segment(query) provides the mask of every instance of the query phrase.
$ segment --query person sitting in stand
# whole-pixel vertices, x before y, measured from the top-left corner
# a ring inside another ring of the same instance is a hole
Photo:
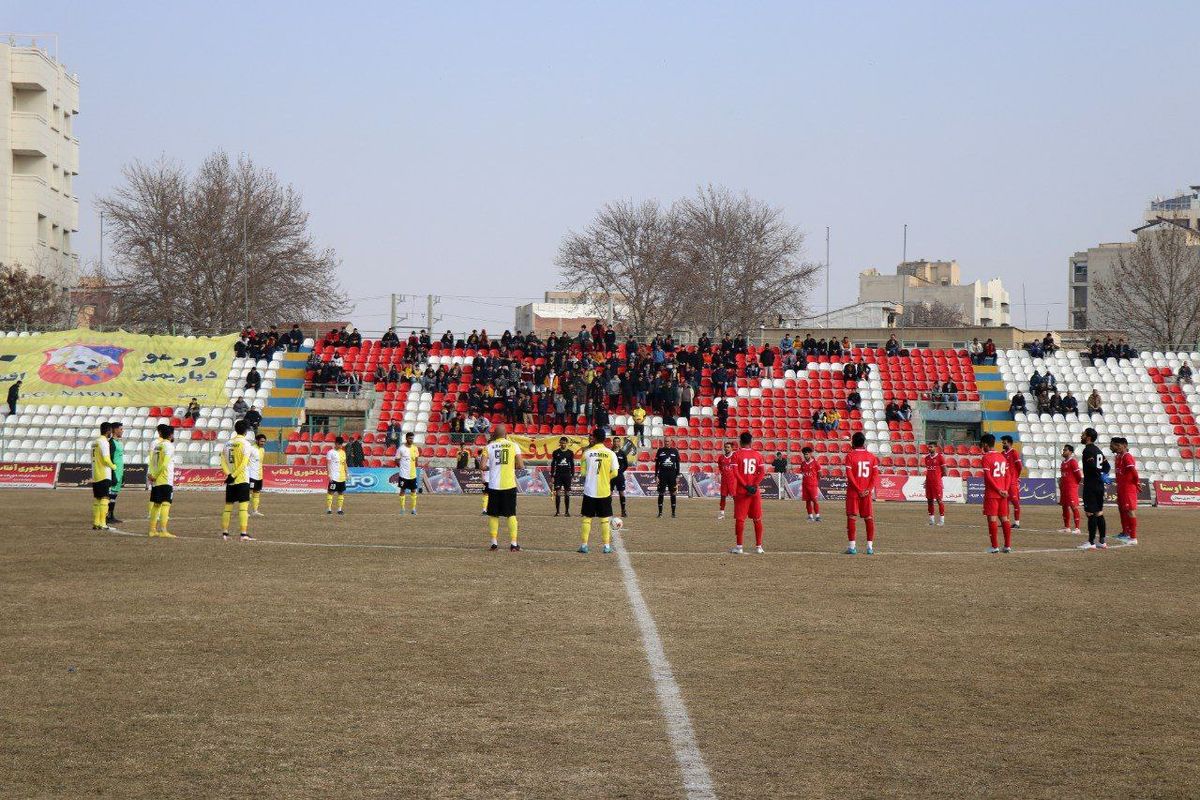
[[[350,334],[346,338],[346,347],[361,347],[362,342],[362,338],[361,334],[357,328],[354,328]]]
[[[1063,413],[1062,399],[1056,390],[1049,396],[1049,413],[1053,415],[1062,415]]]
[[[825,418],[825,412],[821,409],[817,409],[812,416],[812,425],[814,430],[821,431],[827,431],[828,429]]]
[[[1070,390],[1068,390],[1062,400],[1062,412],[1064,416],[1071,414],[1078,416],[1078,402]]]
[[[941,391],[943,403],[951,410],[956,410],[958,401],[958,388],[952,377],[948,377],[941,387]]]
[[[394,327],[389,327],[381,338],[380,343],[381,348],[397,348],[400,344],[400,339]]]
[[[246,402],[243,396],[239,396],[233,405],[233,410],[238,418],[242,418],[250,407]]]
[[[997,358],[997,349],[995,344],[991,338],[988,338],[984,345],[983,363],[989,365],[995,365]]]
[[[885,419],[890,422],[894,421],[897,422],[901,421],[899,410],[901,408],[894,398],[889,401],[885,407]]]
[[[1025,412],[1027,409],[1027,404],[1025,395],[1018,389],[1017,393],[1012,396],[1009,410],[1010,414],[1015,414],[1018,412]]]
[[[1103,416],[1102,400],[1097,389],[1093,389],[1087,400],[1087,412],[1090,420],[1095,415],[1099,415]]]
[[[193,397],[186,408],[185,417],[192,419],[194,421],[198,420],[200,416],[200,407],[197,398]]]
[[[852,390],[848,395],[846,401],[846,408],[848,412],[859,410],[861,407],[861,394],[856,390]]]
[[[1193,373],[1189,362],[1184,362],[1179,368],[1176,373],[1177,383],[1181,384],[1192,383]]]
[[[837,430],[840,424],[841,419],[840,412],[838,412],[836,408],[831,408],[825,415],[825,422],[828,430],[833,431]]]
[[[904,398],[899,407],[899,416],[902,421],[910,421],[912,414],[912,410],[907,398]]]
[[[1028,384],[1029,392],[1036,397],[1043,383],[1043,378],[1039,371],[1035,368],[1029,379]]]

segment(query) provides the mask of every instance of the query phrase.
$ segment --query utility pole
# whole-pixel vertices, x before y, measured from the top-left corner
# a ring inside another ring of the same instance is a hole
[[[398,313],[398,305],[405,300],[407,296],[402,294],[391,293],[390,298],[390,327],[395,328],[398,323],[402,322],[408,318],[407,314],[402,315]]]
[[[830,229],[827,225],[825,241],[826,246],[825,251],[826,259],[825,263],[826,281],[826,298],[825,327],[827,330],[829,326],[830,304],[830,284],[831,280],[830,269]]]
[[[1023,325],[1027,330],[1028,326],[1028,312],[1026,292],[1026,288],[1024,283],[1022,283],[1023,318]]]
[[[906,311],[906,296],[907,276],[904,272],[904,266],[907,261],[907,223],[903,227],[902,260],[900,270],[898,270],[902,279],[901,288],[901,308],[900,327],[904,327],[904,318]]]
[[[248,243],[248,213],[243,216],[243,273],[245,313],[245,319],[244,326],[248,327],[250,324],[249,281],[248,277],[249,271]]]
[[[390,328],[394,329],[397,322],[396,310],[397,298],[397,294],[391,292],[390,297]]]
[[[100,234],[99,251],[99,266],[101,273],[103,273],[104,261],[104,212],[100,210],[99,217],[99,230]]]
[[[439,302],[441,298],[430,294],[427,297],[427,314],[426,319],[427,323],[426,330],[428,334],[432,337],[434,325],[441,321],[441,317],[435,317],[434,314],[435,305]]]

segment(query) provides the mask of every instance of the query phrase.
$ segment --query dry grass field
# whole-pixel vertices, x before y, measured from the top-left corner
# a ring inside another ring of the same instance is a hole
[[[178,494],[172,522],[178,541],[146,540],[143,494],[128,492],[121,505],[125,534],[90,532],[87,492],[8,492],[0,537],[0,794],[6,798],[451,798],[679,798],[687,795],[618,557],[577,554],[577,519],[553,519],[549,500],[521,500],[523,553],[488,553],[477,498],[422,497],[419,517],[400,517],[394,497],[349,496],[345,518],[324,516],[324,496],[266,496],[253,543],[221,542],[216,534],[218,494]],[[767,556],[728,556],[733,523],[715,521],[715,503],[681,500],[680,519],[655,520],[650,501],[632,501],[624,542],[711,779],[711,797],[904,797],[1123,798],[1200,796],[1200,636],[1197,628],[1198,518],[1183,511],[1145,510],[1141,546],[1082,553],[1058,528],[1057,510],[1029,508],[1013,555],[989,555],[977,507],[952,507],[947,528],[929,529],[920,506],[879,505],[879,555],[844,557],[843,515],[830,503],[822,525],[806,524],[800,503],[767,503]]]

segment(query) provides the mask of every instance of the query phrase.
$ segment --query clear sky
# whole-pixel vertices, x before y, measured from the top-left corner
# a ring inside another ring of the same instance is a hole
[[[832,306],[855,301],[857,272],[872,266],[891,272],[901,256],[901,226],[909,224],[909,257],[958,258],[967,279],[1001,276],[1012,295],[1014,324],[1023,325],[1022,284],[1026,286],[1030,325],[1065,320],[1066,258],[1080,247],[1129,238],[1149,199],[1200,182],[1197,16],[1194,2],[531,3],[261,2],[70,2],[7,0],[0,25],[11,32],[57,32],[59,57],[81,77],[80,249],[94,259],[99,243],[94,198],[111,190],[124,163],[165,154],[192,166],[213,149],[248,153],[303,191],[316,238],[341,254],[343,287],[358,301],[354,319],[366,330],[387,326],[387,292],[482,297],[442,302],[443,327],[511,327],[513,306],[559,283],[552,261],[563,232],[584,225],[600,204],[620,197],[674,199],[707,182],[720,183],[778,205],[809,235],[809,256],[823,260],[825,226],[832,228]],[[823,286],[811,299],[815,311],[824,310]]]

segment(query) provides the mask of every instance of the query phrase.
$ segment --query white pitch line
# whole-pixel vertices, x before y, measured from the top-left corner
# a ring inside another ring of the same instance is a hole
[[[640,589],[639,583],[621,534],[617,532],[615,539],[617,558],[627,596],[638,625],[662,714],[666,723],[668,735],[680,769],[686,795],[689,800],[716,800],[716,794],[707,765],[697,743],[694,729],[678,684],[675,679],[655,622]]]

